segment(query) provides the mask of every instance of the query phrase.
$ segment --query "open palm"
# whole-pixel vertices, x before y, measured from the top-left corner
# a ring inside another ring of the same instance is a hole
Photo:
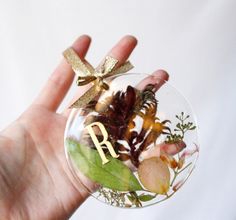
[[[74,77],[72,70],[65,60],[62,61],[51,76],[39,95],[29,108],[14,122],[10,126],[0,133],[0,212],[1,214],[0,219],[65,219],[69,218],[76,208],[88,197],[88,193],[82,184],[80,187],[72,175],[66,162],[64,151],[63,141],[64,131],[69,111],[68,109],[59,114],[56,111],[69,89]],[[125,36],[115,45],[109,53],[109,55],[119,60],[119,64],[124,63],[135,47],[137,42],[135,38],[131,36]],[[87,36],[80,36],[72,46],[79,56],[83,59],[89,47],[91,39]],[[158,70],[146,80],[146,82],[160,78],[167,80],[168,76],[166,72]],[[74,98],[77,97],[84,92],[80,89]]]

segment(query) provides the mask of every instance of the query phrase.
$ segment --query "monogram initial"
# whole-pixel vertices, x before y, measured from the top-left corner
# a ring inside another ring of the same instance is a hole
[[[110,153],[113,158],[117,158],[120,156],[118,155],[117,155],[112,145],[108,139],[108,134],[103,124],[99,122],[94,122],[87,126],[86,127],[86,128],[88,131],[94,144],[97,149],[100,156],[102,160],[102,163],[105,164],[110,161],[106,158],[106,157],[104,152],[102,148],[102,146],[104,146],[105,145],[108,149]],[[103,139],[100,143],[94,131],[93,127],[97,126],[101,132],[103,136]]]

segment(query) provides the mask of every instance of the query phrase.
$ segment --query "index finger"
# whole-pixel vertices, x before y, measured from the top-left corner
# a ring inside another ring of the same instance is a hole
[[[52,74],[51,75],[46,83],[46,84],[42,89],[38,96],[33,103],[34,104],[42,105],[44,107],[52,111],[55,111],[58,107],[65,96],[70,87],[72,82],[73,82],[74,74],[70,66],[66,61],[67,60],[63,59]],[[72,46],[79,56],[83,59],[87,52],[91,41],[90,37],[86,35],[82,35],[76,40]]]

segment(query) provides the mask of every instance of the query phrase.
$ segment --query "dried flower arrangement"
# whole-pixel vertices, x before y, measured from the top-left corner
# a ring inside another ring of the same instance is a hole
[[[170,127],[171,121],[167,120],[161,121],[157,116],[158,102],[155,97],[154,86],[149,83],[142,91],[138,90],[131,86],[127,87],[126,91],[119,91],[109,96],[102,102],[95,100],[89,102],[83,110],[83,114],[87,116],[83,126],[91,124],[93,122],[99,122],[103,124],[108,133],[108,138],[119,158],[111,157],[107,148],[105,146],[103,150],[110,163],[103,164],[95,146],[89,135],[84,131],[79,142],[71,138],[67,138],[67,149],[71,158],[80,171],[87,177],[100,185],[98,189],[98,197],[102,197],[109,204],[121,207],[141,207],[146,203],[160,196],[162,200],[169,198],[183,184],[183,180],[176,182],[177,177],[184,171],[191,166],[191,162],[186,164],[186,159],[199,151],[197,147],[190,151],[185,149],[186,145],[184,139],[187,132],[197,128],[193,123],[188,121],[190,117],[182,112],[175,117],[179,121],[172,131]],[[96,134],[98,140],[103,141],[103,136],[97,129]],[[156,142],[161,136],[165,140],[161,143]],[[141,129],[136,129],[138,124],[141,124]]]

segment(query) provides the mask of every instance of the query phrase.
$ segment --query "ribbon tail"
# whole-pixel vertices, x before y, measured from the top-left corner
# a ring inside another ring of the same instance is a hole
[[[83,62],[80,58],[72,48],[67,48],[63,53],[64,56],[67,61],[71,66],[73,70],[76,74],[78,76],[89,76],[93,74],[94,70],[91,65],[90,66],[87,62]]]
[[[126,62],[122,65],[116,69],[109,73],[105,75],[105,78],[115,75],[122,74],[120,73],[125,73],[132,69],[134,66],[128,61]]]
[[[118,68],[114,70],[115,74],[125,73],[134,68],[134,67],[131,63],[130,61],[126,61],[125,63]]]
[[[87,91],[71,105],[70,108],[85,108],[87,104],[91,101],[98,95],[101,90],[98,89],[97,85],[94,85]]]
[[[106,56],[105,60],[102,66],[104,74],[104,75],[109,73],[112,72],[115,67],[115,66],[118,62],[118,60],[112,57],[108,56]]]

